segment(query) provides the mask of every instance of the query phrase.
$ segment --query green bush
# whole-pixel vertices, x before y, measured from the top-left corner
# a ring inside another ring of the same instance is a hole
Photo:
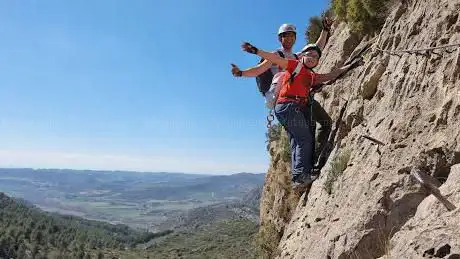
[[[347,167],[349,160],[351,156],[351,151],[347,150],[340,152],[337,156],[336,155],[331,163],[331,167],[327,175],[326,180],[324,184],[324,188],[328,194],[332,193],[333,186],[336,181],[343,173],[343,172]]]
[[[150,256],[150,258],[188,258],[192,259],[211,258],[256,258],[257,247],[255,245],[256,238],[259,228],[258,224],[248,220],[223,220],[182,232],[177,232],[162,239],[158,240],[150,247],[146,251]],[[145,258],[139,256],[135,258]]]
[[[347,21],[351,23],[350,24],[352,31],[361,34],[370,31],[370,26],[372,26],[373,25],[368,22],[369,21],[371,17],[360,0],[350,0],[347,6]]]
[[[138,244],[145,243],[155,238],[170,234],[172,231],[153,233],[133,230],[124,225],[117,225],[101,222],[89,220],[73,216],[67,216],[44,212],[33,206],[29,205],[23,201],[11,198],[0,192],[0,258],[23,258],[23,253],[33,255],[37,258],[52,258],[49,254],[61,254],[63,258],[83,258],[96,250],[107,249],[115,250],[120,248],[133,247]]]
[[[279,124],[274,124],[269,128],[267,133],[266,134],[267,142],[270,143],[274,141],[278,141],[279,140],[281,136],[282,126]]]
[[[266,142],[268,142],[267,147],[267,151],[271,152],[270,147],[273,142],[275,142],[278,149],[280,153],[282,161],[287,162],[291,161],[291,152],[289,139],[287,135],[287,133],[283,128],[283,126],[279,124],[275,124],[270,128],[266,134],[267,139]],[[270,154],[273,156],[272,152]]]
[[[375,33],[381,29],[388,13],[388,7],[390,0],[332,0],[331,5],[337,20],[346,22],[350,25],[352,32],[356,33],[361,36]]]
[[[281,238],[273,223],[266,223],[261,226],[258,233],[256,237],[256,243],[259,249],[259,258],[273,258],[277,256],[279,252],[278,249],[279,242]]]
[[[271,146],[273,142],[279,141],[281,137],[282,127],[280,124],[275,124],[268,128],[266,135],[266,149],[272,156],[270,149]]]
[[[371,17],[373,17],[381,20],[382,18],[386,18],[387,7],[390,2],[389,0],[361,0],[364,7]]]
[[[317,16],[314,16],[309,19],[309,24],[306,30],[305,36],[308,43],[315,43],[319,37],[321,33],[322,29],[322,26],[321,17]]]
[[[328,8],[320,15],[322,16],[314,16],[309,19],[309,22],[305,32],[305,36],[306,42],[311,43],[315,43],[318,39],[320,36],[322,29],[322,17],[327,17],[332,18],[334,13],[332,9],[333,8]]]
[[[332,9],[335,15],[336,15],[336,19],[340,21],[345,21],[346,23],[347,13],[347,6],[348,0],[332,0]]]

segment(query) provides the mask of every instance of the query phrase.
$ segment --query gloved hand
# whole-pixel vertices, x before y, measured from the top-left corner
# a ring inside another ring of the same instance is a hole
[[[328,32],[329,32],[333,23],[333,20],[332,20],[326,16],[323,16],[322,19],[322,29]]]
[[[242,46],[241,46],[243,50],[249,53],[253,54],[257,54],[258,50],[256,47],[247,42],[243,42]]]
[[[231,64],[232,68],[231,73],[232,71],[233,76],[237,77],[241,77],[242,76],[242,72],[239,68],[239,67],[234,64]]]

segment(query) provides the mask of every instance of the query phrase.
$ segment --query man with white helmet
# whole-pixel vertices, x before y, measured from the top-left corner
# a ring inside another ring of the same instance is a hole
[[[300,52],[296,54],[293,53],[292,48],[296,41],[296,36],[297,34],[295,25],[290,24],[284,24],[279,27],[278,33],[278,39],[281,44],[281,48],[277,49],[274,53],[278,51],[282,52],[286,58],[293,59],[297,59],[296,57]],[[232,74],[237,77],[256,77],[268,70],[270,67],[274,75],[280,69],[278,66],[274,65],[268,60],[265,60],[256,66],[244,70],[240,70],[236,65],[232,64]],[[323,21],[323,29],[316,43],[316,44],[322,51],[326,43],[330,29],[331,21],[326,18]]]
[[[281,25],[278,31],[278,39],[281,44],[281,48],[272,53],[278,53],[279,56],[289,59],[298,59],[298,54],[305,52],[309,49],[316,49],[320,55],[328,39],[330,27],[332,23],[327,17],[324,17],[322,23],[323,28],[319,37],[315,44],[309,44],[304,47],[301,52],[294,54],[292,48],[295,44],[297,32],[295,26],[291,24],[285,24]],[[314,150],[313,159],[316,169],[320,169],[326,162],[323,156],[321,161],[317,161],[321,152],[327,144],[328,139],[332,126],[332,119],[320,104],[312,98],[310,103],[312,111],[312,120],[319,123],[317,140],[318,144],[318,148]],[[232,74],[236,77],[258,77],[270,69],[273,76],[274,74],[273,81],[277,80],[277,73],[284,70],[283,69],[267,60],[264,60],[255,66],[241,71],[236,65],[232,64]],[[315,131],[315,125],[313,125],[312,130]],[[273,77],[269,77],[270,81]]]

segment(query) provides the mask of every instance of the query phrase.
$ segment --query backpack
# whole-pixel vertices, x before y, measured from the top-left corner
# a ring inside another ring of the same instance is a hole
[[[286,71],[281,71],[274,75],[270,88],[264,95],[265,99],[265,104],[268,109],[273,109],[276,104],[276,102],[278,98],[283,82],[279,81],[283,79],[285,72]],[[303,62],[299,62],[288,80],[289,80],[291,84],[294,79],[300,72],[303,66]]]
[[[270,87],[271,87],[274,75],[271,68],[266,71],[258,76],[256,78],[257,85],[260,92],[264,97],[268,90],[269,92]],[[285,58],[285,56],[283,52],[279,50],[277,50],[277,54],[278,53],[280,57]],[[263,62],[264,61],[263,57],[259,62],[259,64]],[[295,53],[294,55],[297,61],[298,57]]]

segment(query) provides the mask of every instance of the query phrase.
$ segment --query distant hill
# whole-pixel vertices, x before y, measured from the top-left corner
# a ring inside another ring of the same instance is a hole
[[[158,226],[162,226],[164,221],[182,216],[186,212],[201,207],[205,207],[216,204],[238,202],[256,187],[261,185],[264,180],[264,174],[256,174],[244,173],[229,175],[209,175],[170,173],[149,173],[114,171],[65,170],[55,169],[18,169],[0,168],[0,192],[4,192],[11,196],[24,199],[36,205],[44,210],[114,223],[123,223],[135,228],[147,229],[158,232]],[[229,211],[230,216],[225,218],[234,218],[234,211]],[[221,207],[218,214],[223,215]],[[202,215],[209,215],[208,211]]]
[[[155,229],[164,231],[168,229],[181,230],[185,230],[194,229],[201,226],[225,220],[248,220],[258,224],[259,220],[259,205],[262,192],[262,185],[260,185],[248,192],[241,200],[233,201],[228,201],[191,209],[177,215],[170,217],[165,221],[158,225]]]
[[[137,189],[124,192],[120,197],[126,199],[144,199],[147,197],[154,197],[155,199],[170,200],[181,200],[193,198],[198,199],[204,196],[208,198],[221,199],[240,199],[256,186],[263,182],[264,175],[260,174],[248,174],[243,173],[234,175],[199,177],[193,180],[182,183],[178,181],[174,182],[168,182],[168,186],[164,183],[154,184],[144,189]]]
[[[44,212],[22,201],[11,198],[0,192],[0,258],[19,258],[23,259],[36,258],[164,258],[256,258],[256,249],[253,242],[258,229],[258,224],[248,220],[232,220],[218,221],[181,232],[168,231],[154,234],[150,233],[135,231],[123,225],[114,225],[101,222],[87,220],[72,216],[65,216]]]
[[[260,185],[254,188],[243,196],[241,200],[241,203],[246,206],[256,208],[258,212],[260,207],[260,202],[263,190],[263,185]]]
[[[257,224],[259,220],[259,212],[257,208],[245,206],[237,202],[225,202],[192,209],[183,213],[180,215],[171,218],[163,222],[158,226],[158,230],[164,231],[170,229],[176,231],[181,230],[179,231],[194,229],[201,226],[224,220],[248,220]]]
[[[256,174],[242,173],[230,175],[207,175],[172,173],[149,173],[114,171],[65,170],[55,169],[20,169],[0,168],[0,191],[18,193],[25,199],[33,201],[44,197],[43,190],[50,190],[54,192],[63,192],[68,195],[91,190],[103,190],[112,194],[117,194],[117,199],[133,200],[148,200],[152,199],[165,200],[175,200],[211,198],[222,199],[240,198],[257,185],[263,183],[264,174]]]
[[[98,249],[122,249],[144,243],[156,237],[170,233],[170,231],[156,234],[137,231],[131,229],[124,225],[114,225],[106,223],[86,220],[78,217],[58,215],[44,212],[20,200],[13,199],[0,192],[0,258],[44,258],[48,256],[66,258],[79,258],[87,254],[93,253]]]

